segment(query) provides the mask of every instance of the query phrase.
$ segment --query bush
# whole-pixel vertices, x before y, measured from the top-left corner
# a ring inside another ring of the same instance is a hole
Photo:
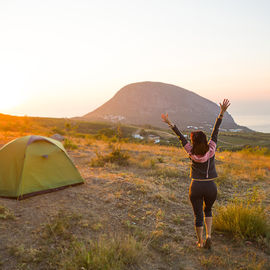
[[[65,139],[64,142],[64,147],[67,149],[73,150],[78,148],[78,146],[68,139]]]
[[[242,238],[256,240],[261,237],[266,237],[270,233],[265,214],[263,208],[260,206],[252,205],[246,204],[248,203],[234,201],[230,203],[226,206],[223,206],[218,208],[216,217],[214,217],[214,228],[219,231],[230,232],[236,237],[240,237]]]
[[[116,163],[119,165],[128,165],[129,154],[123,152],[120,148],[113,148],[113,150],[110,154],[105,157],[105,161],[107,162]]]
[[[104,128],[98,131],[98,135],[104,135],[109,138],[110,138],[116,135],[116,131],[112,129],[108,128]]]
[[[91,166],[96,167],[101,167],[105,165],[105,163],[115,163],[119,165],[125,166],[129,164],[128,159],[129,161],[129,156],[128,154],[123,152],[119,147],[114,147],[113,145],[112,150],[112,152],[106,155],[102,155],[97,152],[96,153],[97,157],[91,160]]]
[[[117,270],[126,269],[130,266],[137,265],[143,253],[143,247],[142,243],[135,241],[137,240],[133,237],[128,236],[123,238],[115,238],[113,237],[109,239],[101,238],[96,242],[90,242],[88,246],[82,243],[78,242],[73,246],[73,253],[70,257],[65,263],[64,269],[75,270],[79,269],[92,270],[110,270],[112,269]]]
[[[58,134],[62,135],[62,136],[66,134],[67,133],[63,130],[57,127],[53,127],[55,128],[52,128],[52,132]]]

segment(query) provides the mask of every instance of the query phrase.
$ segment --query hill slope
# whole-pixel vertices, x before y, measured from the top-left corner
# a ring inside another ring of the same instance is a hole
[[[219,111],[219,107],[213,102],[196,94],[196,93],[174,85],[157,82],[140,82],[127,85],[118,91],[113,98],[92,112],[91,112],[82,117],[88,120],[96,120],[119,121],[132,124],[141,125],[149,124],[153,126],[161,127],[165,127],[160,117],[161,113],[167,112],[172,120],[183,129],[187,128],[192,125],[207,130],[212,126]],[[222,127],[225,129],[239,129],[248,130],[247,128],[241,127],[235,123],[232,117],[229,113],[226,113],[223,121]]]

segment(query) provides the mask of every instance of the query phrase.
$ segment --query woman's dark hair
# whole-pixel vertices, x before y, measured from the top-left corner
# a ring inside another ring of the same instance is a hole
[[[192,145],[191,153],[197,155],[205,155],[206,151],[207,153],[209,149],[208,141],[207,143],[207,138],[204,132],[202,131],[193,131],[195,132],[191,132],[191,140],[193,147]]]

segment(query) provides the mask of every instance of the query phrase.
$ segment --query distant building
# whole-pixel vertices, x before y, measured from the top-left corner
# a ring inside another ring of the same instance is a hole
[[[152,141],[154,141],[154,143],[159,143],[160,141],[160,137],[155,135],[150,135],[152,134],[148,135],[148,139]]]
[[[120,115],[106,115],[103,117],[106,121],[107,120],[114,122],[117,122],[125,119],[125,117]]]
[[[133,134],[132,136],[136,139],[144,140],[143,139],[145,138],[139,134]]]
[[[229,129],[229,131],[234,132],[240,132],[244,129]]]
[[[187,126],[187,129],[196,129],[197,131],[198,127],[194,126]]]

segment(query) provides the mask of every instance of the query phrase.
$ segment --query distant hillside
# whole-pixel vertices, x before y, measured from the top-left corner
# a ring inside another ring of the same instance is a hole
[[[165,128],[165,124],[161,120],[161,113],[167,112],[171,120],[175,123],[182,129],[202,129],[207,130],[211,129],[216,118],[219,112],[219,106],[213,102],[193,92],[174,85],[157,82],[140,82],[127,85],[118,91],[115,96],[97,109],[83,116],[84,120],[107,121],[115,122],[118,121],[125,123],[139,125],[150,125]],[[249,132],[248,128],[237,125],[230,114],[226,113],[223,120],[222,128],[227,130],[232,129],[236,130],[241,129]]]
[[[36,135],[51,136],[57,133],[66,137],[85,138],[113,139],[114,136],[118,136],[118,132],[120,132],[122,138],[134,141],[134,134],[142,134],[146,138],[141,142],[145,143],[149,135],[158,136],[161,144],[170,145],[179,145],[179,142],[176,136],[169,130],[160,130],[159,128],[147,127],[142,128],[138,126],[125,124],[118,125],[118,123],[108,122],[93,122],[85,120],[82,118],[76,119],[78,120],[63,118],[51,118],[39,117],[17,116],[6,115],[0,113],[0,146],[16,138],[27,135]],[[261,147],[270,149],[270,133],[248,132],[223,132],[219,134],[219,149],[237,151],[247,146],[256,147]],[[189,134],[189,129],[183,133],[185,134]],[[210,136],[210,129],[206,133]]]

